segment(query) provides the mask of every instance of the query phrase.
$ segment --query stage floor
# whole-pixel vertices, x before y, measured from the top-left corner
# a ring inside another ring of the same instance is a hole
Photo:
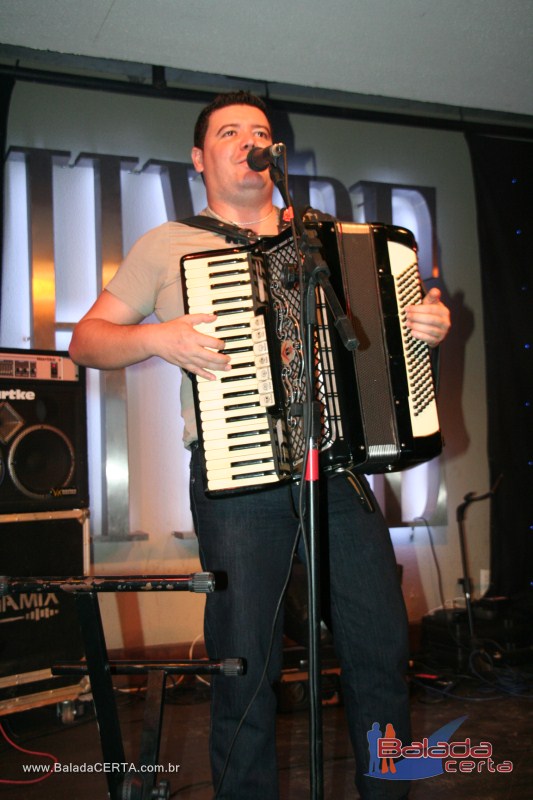
[[[464,677],[451,684],[445,679],[426,690],[419,685],[420,677],[411,677],[411,695],[414,738],[419,740],[459,717],[467,717],[451,740],[458,742],[469,738],[472,744],[491,742],[493,764],[491,769],[485,763],[471,773],[447,773],[414,782],[410,797],[415,800],[529,800],[533,795],[533,761],[530,742],[533,723],[533,670],[515,667],[497,671],[498,683]],[[0,774],[2,794],[8,800],[64,800],[104,800],[108,796],[105,774],[78,770],[101,767],[102,758],[96,721],[90,703],[82,706],[84,712],[71,723],[64,723],[58,717],[55,705],[0,717],[2,728],[17,746],[27,751],[52,754],[62,764],[62,771],[31,785],[10,785],[8,781],[28,781],[39,776],[35,773],[23,772],[23,765],[51,763],[49,759],[17,750],[2,737],[0,744]],[[210,783],[207,749],[208,739],[209,687],[191,678],[185,683],[168,688],[159,761],[175,771],[159,774],[158,779],[170,780],[170,797],[182,800],[211,800],[213,795]],[[305,708],[278,714],[279,769],[282,800],[303,800],[310,797],[308,762],[308,716]],[[358,796],[353,786],[354,766],[341,703],[323,706],[324,756],[324,797],[328,800],[354,800]],[[117,700],[127,761],[137,761],[145,702],[143,689],[117,690]],[[495,767],[507,761],[513,762],[512,772],[500,773]]]

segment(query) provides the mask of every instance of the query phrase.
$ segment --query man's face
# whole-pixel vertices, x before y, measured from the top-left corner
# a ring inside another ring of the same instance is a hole
[[[268,169],[260,173],[250,170],[247,164],[247,153],[253,147],[265,147],[272,143],[272,137],[268,120],[262,111],[254,106],[242,105],[233,105],[216,110],[210,116],[203,149],[193,147],[192,158],[195,169],[203,173],[209,201],[217,201],[227,203],[235,202],[239,205],[249,202],[262,201],[272,195],[272,184]]]

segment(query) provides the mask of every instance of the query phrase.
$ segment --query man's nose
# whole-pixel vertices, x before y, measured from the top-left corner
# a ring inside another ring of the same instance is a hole
[[[259,147],[263,146],[264,142],[264,137],[260,134],[251,132],[248,134],[244,134],[242,144],[243,149],[248,150],[252,149],[254,147]]]

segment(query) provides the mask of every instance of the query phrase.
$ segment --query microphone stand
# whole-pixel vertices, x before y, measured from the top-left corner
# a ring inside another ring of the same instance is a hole
[[[357,349],[358,343],[353,328],[329,281],[330,271],[321,254],[322,245],[315,231],[305,227],[302,219],[295,210],[287,188],[284,175],[276,164],[270,166],[270,176],[280,192],[286,208],[292,217],[293,231],[296,235],[295,245],[302,261],[302,279],[305,291],[302,311],[304,339],[304,359],[308,401],[304,409],[304,429],[307,440],[307,445],[302,478],[305,486],[305,524],[301,525],[306,534],[308,546],[308,584],[309,672],[310,722],[310,780],[311,798],[319,800],[323,799],[323,752],[321,670],[321,643],[319,509],[319,443],[321,427],[321,409],[315,390],[314,346],[316,323],[316,290],[320,286],[323,290],[336,327],[347,350]]]

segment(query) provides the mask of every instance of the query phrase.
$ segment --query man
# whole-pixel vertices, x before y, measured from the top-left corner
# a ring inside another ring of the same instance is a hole
[[[221,235],[171,222],[149,232],[136,243],[115,276],[74,331],[70,352],[76,362],[101,369],[119,368],[156,356],[184,369],[181,397],[185,444],[191,448],[191,506],[203,569],[227,574],[227,588],[206,598],[205,641],[211,658],[242,657],[246,662],[246,674],[238,678],[213,677],[210,746],[214,787],[218,798],[272,800],[278,797],[275,740],[276,700],[272,684],[280,674],[282,654],[282,618],[277,613],[299,531],[296,509],[298,486],[294,484],[229,497],[207,498],[202,485],[199,448],[189,372],[210,380],[232,367],[223,342],[196,329],[214,319],[210,314],[184,315],[179,260],[184,255],[228,246]],[[392,724],[400,740],[410,741],[408,696],[404,677],[407,658],[407,621],[389,534],[379,510],[369,514],[343,474],[321,482],[322,529],[328,549],[333,637],[342,669],[343,693],[357,766],[356,782],[363,800],[396,800],[407,795],[407,784],[366,777],[369,756],[367,734],[376,720],[381,725]],[[273,186],[268,172],[250,171],[246,158],[251,147],[265,147],[273,141],[266,108],[260,99],[243,91],[220,96],[198,116],[192,153],[193,166],[204,176],[208,203],[204,215],[269,236],[279,233],[282,215],[272,202]],[[434,288],[419,306],[408,310],[408,323],[414,335],[434,346],[440,342],[449,328],[449,315]],[[160,323],[138,325],[154,310]]]

